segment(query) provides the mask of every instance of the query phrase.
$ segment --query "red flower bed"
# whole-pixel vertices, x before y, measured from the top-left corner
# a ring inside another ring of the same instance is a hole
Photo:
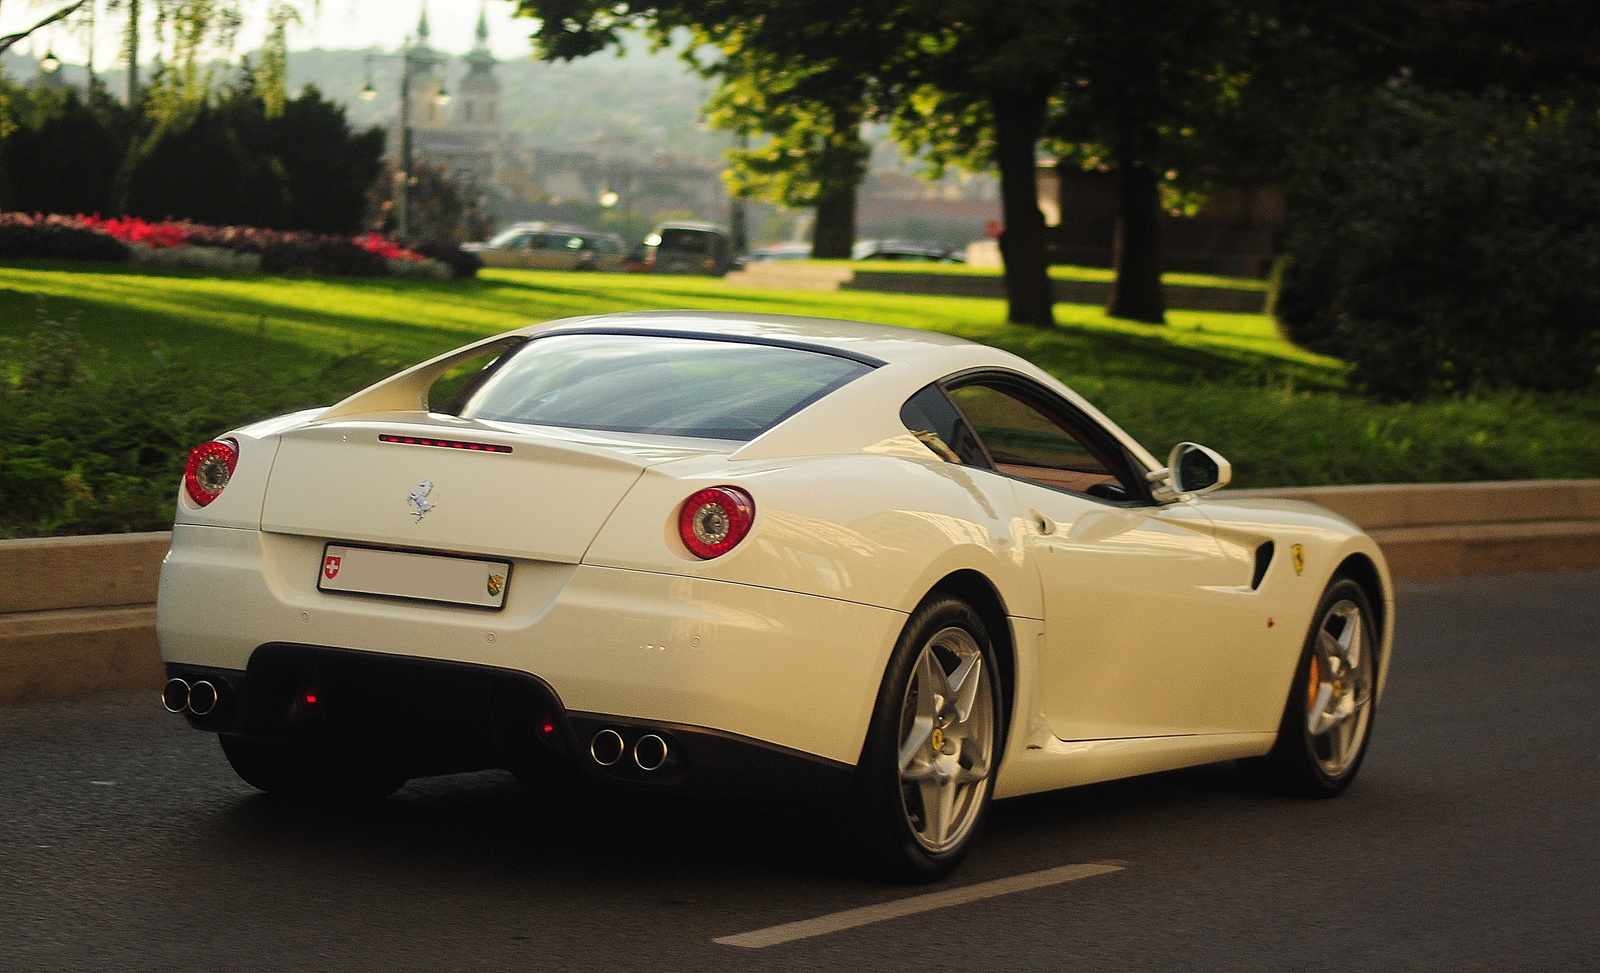
[[[467,258],[454,244],[405,246],[374,232],[356,238],[235,226],[218,227],[182,220],[150,221],[137,217],[102,218],[98,214],[70,216],[29,216],[13,213],[0,215],[0,257],[45,257],[80,256],[84,259],[127,259],[126,242],[162,249],[191,245],[261,255],[264,272],[352,276],[382,276],[389,273],[388,260],[419,262],[431,257],[449,264],[455,276],[473,276],[481,263]]]
[[[359,246],[386,259],[403,259],[411,261],[422,261],[423,256],[401,246],[395,242],[376,233],[369,233],[362,237],[357,237],[354,242]]]
[[[155,248],[167,248],[185,245],[189,242],[189,234],[184,224],[170,222],[152,223],[137,217],[127,217],[103,219],[97,214],[76,217],[85,227],[101,231],[123,242],[138,243]]]

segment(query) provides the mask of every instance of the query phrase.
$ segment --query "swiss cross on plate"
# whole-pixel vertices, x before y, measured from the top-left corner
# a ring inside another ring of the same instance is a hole
[[[323,565],[323,573],[326,578],[330,580],[334,579],[339,573],[342,561],[342,556],[329,555],[325,557]]]

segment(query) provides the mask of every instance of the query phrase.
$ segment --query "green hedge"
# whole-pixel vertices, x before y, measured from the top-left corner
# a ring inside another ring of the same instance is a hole
[[[1402,86],[1385,90],[1371,110],[1351,124],[1347,143],[1314,159],[1286,240],[1291,258],[1276,307],[1280,319],[1294,342],[1353,363],[1352,382],[1380,397],[1402,399],[1504,387],[1547,391],[1592,389],[1600,366],[1600,116],[1592,109],[1537,110],[1502,96],[1429,96]]]

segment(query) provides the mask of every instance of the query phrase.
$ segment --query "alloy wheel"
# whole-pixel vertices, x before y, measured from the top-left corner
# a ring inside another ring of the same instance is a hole
[[[958,846],[970,833],[981,814],[988,792],[995,739],[995,709],[983,652],[973,635],[963,628],[954,626],[943,629],[927,640],[910,674],[901,710],[898,760],[902,809],[913,836],[926,851],[937,854]]]

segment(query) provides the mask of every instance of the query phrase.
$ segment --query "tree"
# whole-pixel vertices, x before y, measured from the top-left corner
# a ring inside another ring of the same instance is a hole
[[[813,256],[847,259],[854,239],[856,194],[866,170],[868,151],[859,134],[861,122],[876,112],[871,95],[877,68],[894,43],[893,4],[868,0],[684,0],[639,7],[600,0],[519,0],[519,13],[540,19],[534,42],[544,58],[564,60],[587,55],[617,44],[624,30],[646,30],[659,44],[669,44],[676,31],[688,30],[694,40],[685,55],[704,75],[721,79],[723,85],[707,109],[712,121],[744,134],[769,137],[751,149],[731,152],[733,185],[789,205],[814,205],[817,209]],[[718,53],[708,60],[702,57],[709,48]]]
[[[1411,83],[1389,86],[1346,127],[1348,137],[1318,153],[1298,185],[1301,205],[1286,240],[1292,256],[1278,303],[1278,316],[1295,342],[1352,362],[1354,384],[1375,395],[1406,399],[1504,386],[1579,391],[1595,387],[1600,366],[1600,329],[1593,311],[1600,301],[1600,116],[1593,109],[1545,108],[1503,93],[1478,96],[1429,94]]]
[[[850,259],[855,236],[857,191],[866,172],[871,150],[859,134],[866,110],[865,83],[859,78],[837,78],[831,66],[817,67],[745,48],[728,52],[714,70],[721,76],[721,84],[706,107],[707,118],[716,126],[762,139],[755,147],[730,150],[729,186],[737,196],[764,198],[787,207],[816,207],[812,254],[817,259]]]
[[[31,26],[8,35],[0,36],[0,55],[4,53],[16,44],[42,29],[63,20],[91,2],[91,0],[74,0],[60,7]]]
[[[241,134],[239,105],[201,103],[192,109],[162,120],[138,146],[128,164],[120,209],[127,214],[153,220],[185,218],[204,223],[284,228],[288,202],[287,177],[279,160],[252,147]]]
[[[84,97],[74,89],[19,88],[0,82],[0,97],[9,102],[15,126],[0,142],[0,205],[7,209],[47,213],[108,213],[116,211],[112,187],[135,131],[137,118],[96,83]]]
[[[999,241],[1008,297],[1008,321],[1043,327],[1054,325],[1046,246],[1046,228],[1037,197],[1036,152],[1051,102],[1063,76],[1067,24],[1064,0],[1010,0],[1004,4],[982,0],[911,0],[901,12],[901,41],[884,74],[898,139],[911,150],[925,153],[936,167],[953,162],[973,168],[994,164],[1000,175],[1004,225]]]
[[[286,173],[289,203],[284,223],[291,228],[333,234],[353,233],[359,230],[366,205],[366,191],[380,175],[386,138],[383,130],[377,126],[358,133],[350,127],[343,106],[325,99],[314,86],[308,86],[298,97],[285,101],[276,116],[264,96],[261,104],[272,136],[272,148]]]

